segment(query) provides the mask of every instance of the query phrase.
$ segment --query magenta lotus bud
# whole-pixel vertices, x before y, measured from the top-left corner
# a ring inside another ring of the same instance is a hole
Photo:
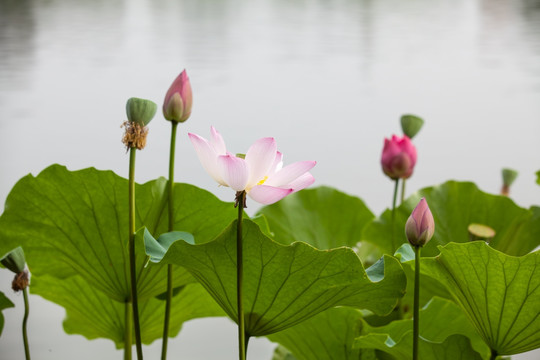
[[[425,198],[422,198],[408,219],[405,226],[405,232],[409,242],[413,246],[423,246],[429,242],[434,233],[434,220],[431,212]]]
[[[385,138],[384,146],[381,159],[381,162],[384,173],[392,179],[397,179],[401,178],[406,179],[412,175],[417,158],[417,154],[416,149],[408,137],[405,135],[401,138],[393,134],[391,140]]]
[[[190,117],[192,105],[192,91],[189,79],[185,70],[183,70],[179,76],[173,82],[166,94],[163,106],[163,113],[166,120],[178,122],[185,122]]]

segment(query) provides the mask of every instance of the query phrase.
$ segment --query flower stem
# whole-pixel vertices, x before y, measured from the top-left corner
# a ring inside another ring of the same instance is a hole
[[[242,190],[237,196],[238,211],[237,234],[237,302],[238,324],[239,354],[239,360],[246,360],[247,347],[244,320],[243,301],[242,294],[243,272],[243,250],[242,227],[242,222],[246,192]]]
[[[178,123],[175,121],[171,121],[172,126],[171,131],[171,140],[170,147],[169,168],[168,195],[168,231],[174,231],[174,199],[173,195],[174,181],[175,148],[177,127]],[[169,331],[170,313],[173,289],[172,287],[173,281],[173,273],[172,264],[169,264],[167,268],[167,294],[165,308],[164,328],[163,329],[162,348],[161,359],[165,360],[167,356],[168,335]]]
[[[131,301],[125,301],[125,319],[124,342],[124,360],[132,360],[132,332],[133,322],[132,305]]]
[[[413,327],[413,360],[418,360],[418,352],[419,330],[419,301],[420,279],[420,254],[421,246],[413,246],[415,253],[415,279],[414,292]]]
[[[143,359],[142,349],[141,334],[139,319],[137,292],[136,265],[135,260],[135,183],[134,179],[135,175],[135,162],[136,148],[131,146],[130,151],[129,174],[129,251],[130,263],[131,285],[131,298],[133,306],[133,319],[134,323],[137,357],[139,360]]]
[[[23,294],[25,310],[22,326],[22,331],[25,353],[26,360],[30,360],[30,353],[28,340],[27,331],[27,323],[29,315],[29,303],[28,299],[27,288],[23,288]]]
[[[395,239],[395,212],[396,204],[398,189],[399,178],[395,180],[394,192],[393,196],[392,211],[391,221],[392,233],[392,243],[394,243]],[[401,319],[403,318],[403,313],[401,303],[401,299],[399,299],[397,303],[396,308],[398,314],[398,318]],[[402,180],[403,182],[406,180]]]
[[[391,221],[392,229],[392,242],[394,242],[395,238],[395,233],[394,229],[395,225],[395,214],[396,202],[398,190],[399,178],[395,180],[394,192],[393,196],[392,211]]]
[[[402,179],[401,196],[401,202],[399,203],[403,203],[405,198],[406,179]]]

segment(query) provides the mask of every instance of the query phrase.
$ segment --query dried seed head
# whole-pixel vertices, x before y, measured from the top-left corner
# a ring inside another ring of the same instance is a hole
[[[12,289],[16,292],[24,290],[28,285],[29,283],[29,277],[28,272],[29,271],[25,270],[24,271],[17,273],[14,278],[12,282]]]
[[[125,128],[125,132],[122,141],[128,151],[132,147],[138,148],[136,149],[141,150],[146,146],[146,139],[148,132],[148,128],[145,126],[141,126],[139,123],[126,121],[120,126]]]

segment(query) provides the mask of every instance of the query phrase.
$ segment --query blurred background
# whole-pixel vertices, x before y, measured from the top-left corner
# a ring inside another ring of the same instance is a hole
[[[186,67],[195,93],[192,117],[179,127],[175,179],[205,188],[228,202],[235,194],[228,188],[219,188],[201,167],[185,133],[194,132],[208,138],[211,124],[223,134],[231,153],[243,152],[259,137],[274,136],[286,163],[302,160],[316,160],[316,185],[328,185],[362,198],[377,215],[391,204],[393,184],[379,169],[383,138],[400,133],[399,117],[407,112],[420,116],[427,122],[414,140],[419,155],[414,175],[407,183],[407,193],[451,179],[474,181],[483,191],[499,193],[502,167],[511,167],[520,173],[511,190],[511,197],[521,206],[540,205],[540,188],[535,183],[535,172],[540,169],[540,0],[124,0],[0,0],[0,212],[11,188],[24,174],[37,174],[51,163],[60,163],[73,170],[94,166],[127,177],[128,157],[121,142],[126,100],[133,96],[151,99],[161,106],[165,93],[176,76]],[[38,359],[119,359],[122,355],[109,340],[88,341],[81,336],[65,334],[62,329],[63,309],[32,295],[29,331],[32,354]],[[236,326],[226,318],[192,320],[185,325],[179,336],[169,342],[170,359],[234,359],[236,352]],[[137,155],[137,182],[144,182],[167,174],[170,125],[159,112],[150,126],[147,148]],[[0,343],[0,359],[24,359],[20,329],[23,299],[10,290],[11,272],[0,271],[0,288],[17,306],[4,312],[6,320]],[[265,339],[250,340],[249,359],[270,360],[274,345]],[[147,359],[159,358],[160,340],[145,349]],[[539,352],[520,355],[515,359],[540,359]],[[257,204],[249,202],[249,213],[257,211]]]

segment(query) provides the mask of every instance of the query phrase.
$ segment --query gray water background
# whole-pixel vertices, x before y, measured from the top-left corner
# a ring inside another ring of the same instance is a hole
[[[533,174],[540,168],[540,1],[533,0],[192,0],[76,1],[0,0],[0,204],[18,179],[29,173],[37,174],[51,163],[63,164],[74,170],[93,166],[127,176],[128,158],[121,143],[125,101],[133,96],[151,99],[160,105],[168,86],[182,69],[187,68],[194,91],[193,115],[179,130],[175,179],[202,187],[231,202],[232,190],[218,187],[201,167],[185,133],[194,132],[206,137],[212,124],[223,134],[231,152],[244,152],[256,138],[274,136],[286,163],[302,160],[316,160],[316,185],[329,185],[362,198],[377,215],[390,204],[393,186],[379,168],[383,138],[400,133],[399,118],[404,113],[418,114],[427,122],[415,141],[419,155],[414,175],[408,183],[408,192],[451,179],[475,181],[484,191],[498,193],[501,184],[500,169],[509,166],[521,172],[512,189],[512,198],[523,207],[540,203],[540,190]],[[121,354],[108,339],[89,341],[78,335],[66,335],[62,329],[63,309],[31,295],[32,312],[28,326],[32,350],[35,359],[119,359]],[[170,344],[170,359],[234,359],[236,352],[236,327],[228,319],[191,320]],[[144,182],[167,174],[170,125],[158,114],[151,125],[147,148],[137,156],[137,181]],[[0,341],[0,360],[24,359],[19,329],[22,316],[22,297],[10,291],[11,273],[0,271],[0,288],[18,307],[4,311],[6,322]],[[270,359],[273,345],[263,338],[250,341],[250,359]],[[147,359],[159,358],[160,341],[144,349]],[[538,352],[515,358],[539,359]],[[250,212],[258,207],[251,201]]]

